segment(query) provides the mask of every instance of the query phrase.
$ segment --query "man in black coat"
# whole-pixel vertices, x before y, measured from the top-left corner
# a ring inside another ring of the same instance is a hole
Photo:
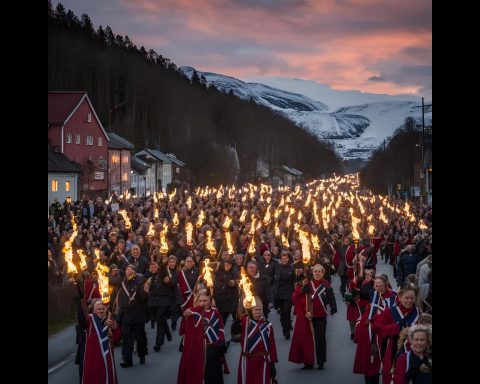
[[[140,255],[141,251],[140,252],[140,247],[137,245],[133,245],[130,250],[132,257],[128,259],[129,263],[136,266],[137,273],[143,274],[142,275],[146,273],[149,267],[149,260],[146,258]]]
[[[253,295],[260,297],[263,304],[264,312],[265,319],[268,319],[269,308],[268,307],[268,282],[265,276],[261,275],[260,276],[258,264],[254,261],[247,262],[247,273],[251,283],[253,284],[252,291]]]
[[[144,286],[144,277],[137,274],[134,264],[126,267],[126,275],[121,285],[118,299],[119,305],[119,314],[122,330],[123,339],[122,350],[124,361],[120,366],[124,368],[133,366],[132,358],[134,339],[137,341],[137,349],[141,364],[145,363],[146,348],[145,329],[145,323],[147,319],[146,311],[147,291]]]
[[[291,300],[294,289],[295,278],[294,267],[289,262],[289,253],[283,250],[275,276],[274,285],[274,293],[279,305],[281,318],[281,323],[284,337],[288,340],[290,338],[291,322],[291,310],[292,304]]]

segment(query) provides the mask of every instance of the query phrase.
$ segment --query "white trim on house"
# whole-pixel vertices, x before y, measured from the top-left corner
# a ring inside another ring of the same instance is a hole
[[[89,98],[87,93],[85,93],[68,117],[64,120],[64,125],[66,125],[68,121],[73,115],[79,107],[85,98],[86,98],[87,101],[101,129],[107,140],[108,142],[109,140],[108,136],[107,134],[97,115]],[[62,154],[63,152],[63,147],[62,149]]]
[[[61,153],[64,153],[64,125],[63,123],[61,130]]]

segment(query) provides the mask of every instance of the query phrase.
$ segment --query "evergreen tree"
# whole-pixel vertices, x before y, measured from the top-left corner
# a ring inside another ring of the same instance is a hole
[[[115,44],[115,37],[111,28],[107,25],[107,26],[105,29],[105,36],[107,45],[112,46],[116,45]]]
[[[202,74],[200,78],[200,83],[203,87],[207,88],[207,80],[203,73]]]
[[[97,39],[103,43],[104,45],[106,41],[106,35],[104,30],[102,26],[100,25],[97,31]]]
[[[124,42],[125,47],[127,50],[131,50],[133,49],[133,45],[129,37],[127,36],[129,35],[125,35]]]
[[[58,3],[55,12],[55,16],[58,21],[64,21],[66,17],[66,14],[64,6],[60,3]]]
[[[115,37],[115,43],[118,47],[125,48],[125,43],[123,37],[123,36],[117,34]]]
[[[53,18],[54,13],[53,10],[51,2],[51,0],[48,0],[48,17],[49,19]]]
[[[148,55],[148,54],[146,50],[143,45],[142,45],[139,50],[140,55],[145,58],[147,59]]]
[[[191,83],[194,84],[200,84],[200,78],[196,70],[194,70],[191,78]]]
[[[85,13],[81,15],[81,26],[83,30],[86,34],[88,36],[94,36],[95,32],[92,22],[90,18],[87,14],[86,15]]]

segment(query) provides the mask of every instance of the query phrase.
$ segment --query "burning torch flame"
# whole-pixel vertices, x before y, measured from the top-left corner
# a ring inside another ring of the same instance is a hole
[[[373,235],[374,233],[375,228],[374,225],[370,224],[368,229],[369,235]]]
[[[286,238],[285,234],[282,233],[281,238],[282,236],[282,245],[285,247],[289,247],[289,243],[287,237]]]
[[[245,297],[243,301],[243,306],[248,309],[254,307],[256,304],[256,302],[252,292],[252,288],[253,286],[249,279],[246,275],[244,267],[242,267],[241,270],[241,279],[239,283],[239,287],[243,290]]]
[[[86,269],[87,269],[86,256],[82,249],[78,250],[77,249],[77,253],[81,260],[80,261],[80,267],[82,271]]]
[[[207,238],[206,247],[209,251],[211,255],[215,255],[216,251],[212,238],[212,232],[211,230],[207,230],[206,232]]]
[[[311,236],[311,240],[314,250],[318,251],[319,249],[320,251],[320,245],[318,237],[315,233],[315,235],[312,234]]]
[[[231,224],[232,220],[229,216],[226,216],[223,224],[222,227],[225,230],[223,231],[228,231]]]
[[[241,217],[239,219],[240,222],[243,223],[245,222],[246,216],[248,212],[245,208],[242,212]]]
[[[177,192],[176,189],[177,188],[175,188],[172,193],[168,195],[169,199],[170,202],[175,196]]]
[[[178,214],[176,211],[172,220],[174,227],[177,227],[179,223]]]
[[[127,211],[123,209],[124,210],[119,210],[118,212],[123,218],[125,222],[125,229],[129,230],[131,227],[131,223],[128,216]]]
[[[255,253],[256,249],[255,248],[255,240],[256,239],[252,238],[249,246],[247,252],[249,254]]]
[[[308,233],[300,229],[299,234],[299,239],[301,243],[302,247],[302,260],[304,264],[307,264],[310,260],[311,255],[310,254],[310,242],[308,238]]]
[[[201,227],[205,218],[204,212],[205,211],[201,210],[196,223],[196,227],[199,228]]]
[[[187,237],[187,245],[191,246],[193,244],[192,237],[193,226],[191,222],[187,223],[185,228]]]
[[[226,241],[228,254],[233,255],[234,253],[233,245],[232,245],[231,241],[231,237],[230,232],[226,231],[225,234]]]
[[[109,277],[108,279],[109,268],[108,266],[97,263],[96,269],[98,273],[98,278],[99,290],[101,295],[101,299],[103,303],[105,303],[109,302],[110,297],[109,288]]]
[[[186,202],[189,210],[192,208],[192,199],[190,195],[189,197],[188,197]]]
[[[207,287],[211,288],[212,286],[213,288],[213,283],[211,271],[211,267],[209,265],[210,260],[207,257],[204,261],[204,267],[202,271],[203,275],[204,275],[203,278],[207,283]]]

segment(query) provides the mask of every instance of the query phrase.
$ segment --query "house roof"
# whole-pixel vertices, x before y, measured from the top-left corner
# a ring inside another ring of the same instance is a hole
[[[133,143],[129,142],[129,141],[113,132],[108,132],[107,134],[109,139],[108,146],[109,149],[127,149],[132,150],[135,148],[134,147]]]
[[[85,91],[74,91],[70,92],[48,92],[48,124],[60,124],[65,125],[81,104],[84,99],[86,99],[92,111],[94,116],[107,140],[109,142],[109,138],[99,119],[87,94]]]
[[[281,167],[287,172],[295,176],[300,176],[304,174],[300,171],[292,167],[288,167],[284,165]]]
[[[166,164],[170,164],[173,162],[172,161],[167,155],[162,152],[158,150],[153,150],[148,148],[144,148],[144,149],[134,155],[146,161],[148,161],[148,159],[149,155],[152,160],[161,162]]]
[[[186,165],[186,163],[178,159],[177,159],[175,155],[171,153],[169,153],[165,155],[174,163],[182,167]]]
[[[132,156],[131,159],[131,168],[137,173],[141,175],[145,173],[147,171],[148,167],[144,162],[134,156]]]
[[[58,123],[63,124],[72,112],[80,103],[83,99],[86,94],[87,93],[83,91],[78,92],[48,92],[48,123]]]
[[[71,172],[80,173],[82,170],[81,165],[75,162],[70,160],[63,154],[59,152],[48,150],[48,172]]]

